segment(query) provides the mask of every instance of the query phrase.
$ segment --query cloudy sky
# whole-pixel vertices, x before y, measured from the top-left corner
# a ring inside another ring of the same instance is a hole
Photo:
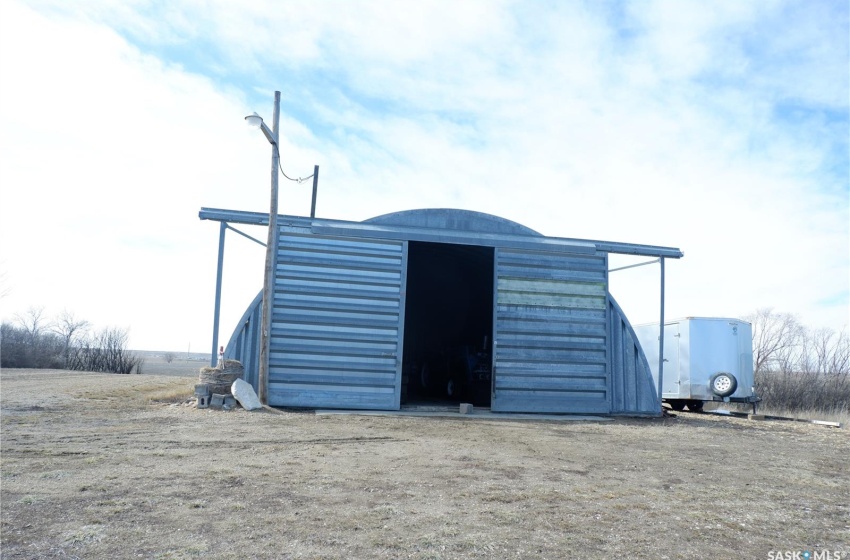
[[[129,327],[133,349],[208,351],[211,344],[218,224],[197,219],[201,206],[268,212],[270,146],[260,133],[245,126],[243,116],[256,111],[271,121],[274,90],[281,90],[281,160],[288,176],[306,176],[320,164],[318,217],[357,220],[406,209],[436,207],[471,209],[511,219],[547,235],[681,247],[686,256],[667,265],[667,316],[742,316],[764,306],[797,314],[809,326],[843,329],[850,309],[848,2],[827,0],[701,1],[672,0],[620,1],[292,1],[0,0],[0,291],[0,317],[6,321],[36,305],[52,316],[66,309],[98,326]],[[227,237],[221,336],[225,341],[262,284],[264,248],[233,234]],[[634,324],[657,320],[659,271],[656,265],[611,273],[611,288]],[[281,182],[280,213],[309,215],[310,185]],[[612,268],[646,259],[611,258]],[[263,229],[244,227],[245,232],[264,239]]]

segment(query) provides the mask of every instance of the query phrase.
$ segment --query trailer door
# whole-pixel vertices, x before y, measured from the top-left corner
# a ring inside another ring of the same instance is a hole
[[[681,338],[680,323],[676,322],[664,325],[664,360],[662,398],[669,398],[674,399],[689,398],[691,394],[690,379],[682,379],[679,360],[681,348]],[[658,367],[657,360],[653,367],[657,371]],[[657,382],[657,372],[655,376]]]

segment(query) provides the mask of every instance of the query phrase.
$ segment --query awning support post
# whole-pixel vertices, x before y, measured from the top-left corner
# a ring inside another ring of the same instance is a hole
[[[213,329],[211,359],[210,367],[216,367],[218,355],[218,339],[220,312],[222,281],[223,266],[225,235],[227,227],[227,223],[223,221],[220,224],[220,231],[217,270],[215,299]]]
[[[664,257],[659,257],[660,269],[660,311],[659,334],[659,354],[658,377],[658,392],[659,404],[663,413],[662,394],[663,396],[663,379],[664,357],[664,334],[665,312],[665,261]]]

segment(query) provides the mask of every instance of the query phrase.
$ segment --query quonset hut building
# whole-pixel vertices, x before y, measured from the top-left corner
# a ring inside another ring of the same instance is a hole
[[[509,220],[477,212],[447,209],[424,209],[399,212],[357,222],[280,215],[270,338],[268,401],[271,406],[324,408],[397,410],[406,402],[471,402],[498,412],[533,412],[611,415],[660,415],[661,404],[647,361],[629,322],[608,290],[608,254],[613,253],[652,256],[662,260],[684,256],[678,248],[548,237]],[[242,361],[246,378],[257,390],[262,291],[242,316],[225,348],[224,357]],[[268,214],[201,208],[200,219],[220,222],[219,280],[222,268],[224,233],[233,224],[268,225]],[[217,292],[213,349],[217,347],[220,288]]]

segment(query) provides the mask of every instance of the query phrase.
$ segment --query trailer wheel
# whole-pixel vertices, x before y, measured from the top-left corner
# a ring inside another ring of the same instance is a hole
[[[737,388],[737,380],[731,373],[721,372],[711,376],[709,386],[714,394],[721,397],[726,397],[732,395]]]
[[[688,410],[692,412],[700,412],[703,410],[704,402],[699,400],[689,400],[687,403]]]
[[[685,406],[685,401],[681,400],[671,400],[667,402],[670,404],[672,410],[680,412],[684,410]]]

